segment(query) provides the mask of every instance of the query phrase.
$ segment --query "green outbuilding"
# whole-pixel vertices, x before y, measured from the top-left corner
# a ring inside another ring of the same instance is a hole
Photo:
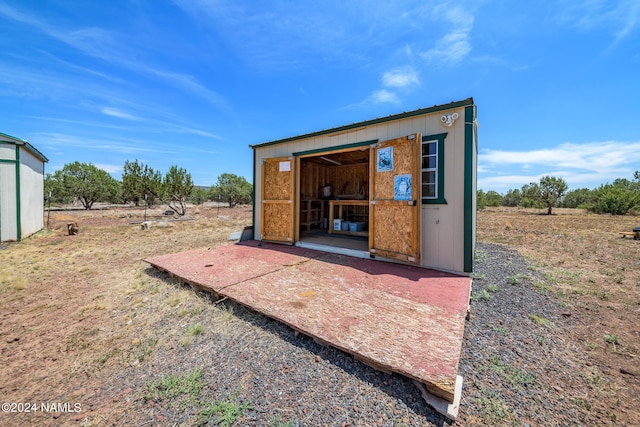
[[[49,161],[41,152],[25,140],[2,133],[0,133],[0,242],[13,241],[18,241],[31,235],[40,230],[44,227],[44,163]]]

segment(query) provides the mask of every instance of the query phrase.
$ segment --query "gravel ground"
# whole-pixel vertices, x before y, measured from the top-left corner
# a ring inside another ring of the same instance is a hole
[[[199,414],[208,402],[230,402],[245,408],[232,425],[290,426],[377,426],[512,425],[522,426],[589,425],[605,424],[611,420],[592,419],[585,402],[588,391],[583,381],[574,380],[583,368],[580,351],[565,340],[575,318],[551,296],[534,286],[539,276],[516,251],[496,245],[478,244],[470,318],[466,326],[459,372],[464,378],[462,403],[458,420],[453,424],[427,406],[412,381],[400,376],[382,373],[362,364],[346,353],[323,346],[279,323],[235,304],[226,302],[210,306],[221,313],[216,320],[207,309],[198,320],[206,332],[195,336],[188,346],[164,337],[140,365],[118,371],[106,384],[103,393],[128,402],[133,408],[124,419],[116,420],[115,425],[215,425],[223,420],[219,414],[200,419]],[[188,392],[172,397],[151,392],[150,385],[171,373],[177,377],[194,372],[205,385],[198,399],[188,399]],[[165,286],[176,286],[173,280],[150,268],[148,274],[165,279]],[[166,323],[152,326],[159,335],[170,326]]]
[[[587,397],[589,392],[580,376],[585,365],[585,356],[569,339],[574,317],[569,309],[561,304],[541,286],[544,282],[540,275],[514,250],[493,244],[479,244],[477,248],[470,321],[466,325],[459,373],[465,380],[460,416],[456,424],[465,425],[484,424],[550,426],[595,425],[608,424],[607,420],[596,420],[589,414]]]

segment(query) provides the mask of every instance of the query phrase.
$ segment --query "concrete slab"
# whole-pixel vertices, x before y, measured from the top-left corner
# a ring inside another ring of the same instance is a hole
[[[217,293],[284,323],[322,342],[352,354],[362,361],[378,369],[407,376],[422,384],[427,391],[445,402],[433,407],[454,419],[459,403],[461,381],[457,373],[471,285],[471,278],[423,268],[322,252],[305,248],[249,241],[243,243],[162,256],[144,260],[157,268],[168,272],[197,287]]]

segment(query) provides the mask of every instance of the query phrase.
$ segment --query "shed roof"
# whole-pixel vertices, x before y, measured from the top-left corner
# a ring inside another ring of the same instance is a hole
[[[420,109],[365,121],[309,133],[282,139],[270,141],[248,146],[253,149],[273,145],[290,142],[303,139],[320,136],[337,132],[341,132],[380,123],[431,113],[445,110],[473,105],[473,98],[467,98],[467,99]]]
[[[48,162],[48,158],[42,153],[27,141],[4,133],[0,132],[0,142],[11,143],[17,145],[22,145],[35,156],[44,162]]]

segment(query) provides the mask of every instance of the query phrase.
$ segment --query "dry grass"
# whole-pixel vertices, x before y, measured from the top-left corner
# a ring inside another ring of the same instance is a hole
[[[640,217],[590,214],[578,209],[556,209],[553,216],[542,215],[536,210],[497,208],[478,212],[478,240],[485,242],[504,244],[516,248],[535,263],[530,267],[540,271],[544,280],[534,282],[534,286],[543,294],[552,293],[566,305],[566,315],[575,313],[577,326],[570,342],[584,350],[593,365],[590,369],[598,369],[602,377],[608,379],[593,387],[595,397],[591,402],[604,401],[615,407],[622,401],[640,395],[640,285],[640,241],[621,237],[620,232],[629,231],[640,225]],[[640,414],[629,414],[631,420],[640,420]]]
[[[142,219],[143,210],[127,209],[103,211],[73,211],[51,212],[50,229],[0,251],[0,353],[7,356],[0,366],[0,390],[6,402],[42,401],[79,402],[87,408],[91,401],[91,393],[107,382],[112,372],[122,367],[138,365],[161,346],[178,346],[185,338],[194,341],[216,329],[209,324],[218,323],[220,329],[227,329],[228,313],[223,307],[212,306],[208,298],[176,282],[168,287],[165,279],[141,260],[148,257],[196,248],[216,246],[227,243],[227,235],[250,223],[250,208],[243,207],[230,210],[210,208],[200,208],[191,221],[172,221],[170,227],[154,227],[146,231],[131,221]],[[99,425],[105,423],[116,411],[127,411],[124,403],[101,402],[75,416],[69,415],[65,422]],[[24,424],[25,418],[0,413],[0,425]],[[66,222],[77,222],[81,231],[77,236],[66,236]],[[29,423],[46,423],[46,414],[30,414]],[[172,326],[161,334],[157,329],[169,321]],[[197,322],[201,318],[211,319],[206,329]]]
[[[113,374],[124,367],[143,367],[142,363],[164,348],[189,347],[211,336],[232,336],[236,331],[232,305],[212,304],[209,298],[175,282],[167,283],[166,277],[149,267],[142,259],[168,253],[226,244],[228,235],[250,223],[250,208],[221,209],[219,218],[215,207],[189,211],[195,220],[172,222],[170,227],[154,227],[145,231],[130,221],[143,219],[141,209],[114,209],[106,211],[52,211],[50,229],[0,251],[0,351],[2,355],[0,391],[6,401],[54,401],[83,403],[83,413],[63,415],[61,424],[105,425],[130,408],[125,384],[113,389],[108,399],[102,395]],[[532,269],[540,270],[544,278],[533,285],[542,293],[556,294],[580,320],[571,343],[585,349],[601,368],[596,375],[609,378],[597,385],[599,398],[607,400],[624,399],[638,391],[636,376],[630,382],[620,370],[638,373],[640,309],[640,242],[621,238],[617,233],[640,225],[640,218],[592,215],[579,211],[556,210],[553,216],[538,215],[537,211],[498,209],[487,209],[478,213],[478,241],[511,245],[533,260]],[[52,420],[40,412],[25,418],[0,413],[0,425],[47,424]],[[66,222],[79,223],[80,234],[66,237]],[[532,323],[545,320],[532,318]]]
[[[536,266],[545,273],[546,283],[538,283],[539,288],[552,287],[555,293],[569,302],[592,305],[596,310],[605,306],[626,311],[630,307],[636,306],[640,300],[640,290],[637,286],[639,275],[640,243],[628,238],[621,238],[619,232],[628,231],[640,224],[640,218],[636,217],[587,214],[580,210],[556,209],[553,216],[541,215],[535,210],[520,210],[501,208],[480,211],[478,215],[478,240],[485,242],[504,244],[514,247],[536,262]]]

